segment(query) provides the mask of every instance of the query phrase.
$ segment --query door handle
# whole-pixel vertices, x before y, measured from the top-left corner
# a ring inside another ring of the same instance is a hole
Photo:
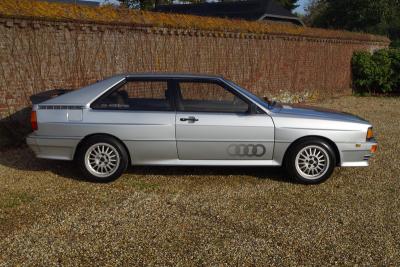
[[[198,121],[200,120],[192,116],[191,116],[187,118],[180,118],[180,121],[188,121],[193,123],[194,122]]]

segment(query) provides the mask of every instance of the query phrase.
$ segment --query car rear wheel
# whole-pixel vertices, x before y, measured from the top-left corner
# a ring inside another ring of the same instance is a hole
[[[294,146],[289,152],[289,154],[286,160],[286,168],[290,176],[299,182],[306,184],[315,184],[323,182],[330,177],[336,164],[335,154],[330,146],[326,141],[317,139],[305,139]]]
[[[128,156],[126,150],[120,142],[114,138],[106,136],[94,136],[85,141],[78,153],[78,162],[84,174],[89,180],[97,182],[109,182],[119,178],[126,169],[128,165]]]

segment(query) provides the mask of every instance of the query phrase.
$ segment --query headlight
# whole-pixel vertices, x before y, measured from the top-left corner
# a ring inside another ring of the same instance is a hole
[[[373,135],[373,131],[371,126],[369,129],[368,127],[367,135],[366,140],[367,138],[367,141],[372,139],[374,136]]]

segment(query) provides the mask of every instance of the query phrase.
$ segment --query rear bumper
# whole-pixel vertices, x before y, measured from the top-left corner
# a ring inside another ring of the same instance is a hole
[[[369,160],[375,155],[371,150],[372,146],[377,145],[377,142],[373,140],[363,143],[353,143],[337,144],[340,152],[341,160],[340,167],[364,167],[369,166]]]
[[[73,160],[75,150],[79,142],[79,139],[65,138],[59,138],[39,136],[32,134],[26,138],[26,142],[28,145],[34,152],[37,158],[53,159],[62,160]]]

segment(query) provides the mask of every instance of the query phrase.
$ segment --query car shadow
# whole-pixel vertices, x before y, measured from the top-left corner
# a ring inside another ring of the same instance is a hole
[[[6,147],[16,147],[24,144],[25,138],[31,131],[30,116],[31,108],[26,107],[5,117],[0,119],[0,149]]]
[[[145,176],[147,175],[168,176],[172,177],[177,176],[191,175],[204,176],[250,176],[259,179],[268,179],[282,182],[293,183],[285,177],[283,169],[279,167],[240,167],[194,166],[136,166],[134,167],[129,167],[126,173],[129,174]],[[0,164],[4,166],[18,170],[27,171],[48,171],[62,177],[79,181],[88,181],[82,175],[74,161],[63,161],[55,160],[37,159],[32,151],[25,145],[21,145],[17,147],[0,149]]]
[[[140,175],[145,175],[150,174],[150,175],[173,176],[183,176],[187,175],[204,176],[249,176],[254,177],[258,179],[268,179],[283,182],[292,182],[286,178],[283,169],[279,167],[253,167],[231,166],[138,166],[134,167],[130,167],[127,172]]]

